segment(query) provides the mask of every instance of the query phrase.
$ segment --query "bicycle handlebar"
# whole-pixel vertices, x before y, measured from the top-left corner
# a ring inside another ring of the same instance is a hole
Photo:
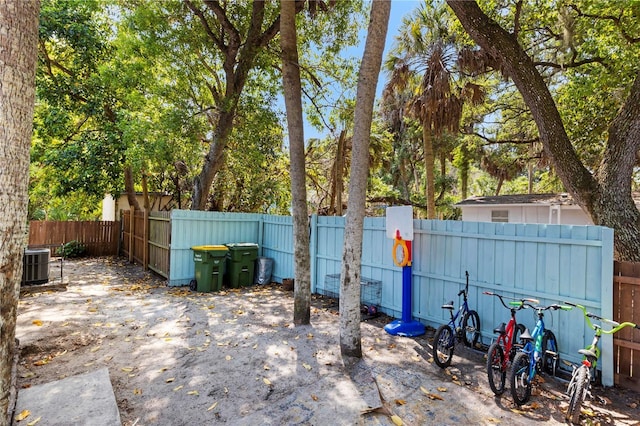
[[[620,323],[616,321],[604,318],[596,314],[587,311],[586,307],[580,305],[565,301],[564,303],[572,307],[576,307],[582,310],[587,323],[589,327],[595,330],[598,328],[600,328],[601,332],[607,334],[613,334],[622,329],[628,326],[633,328],[640,329],[640,324],[635,324],[630,322],[626,322]],[[598,324],[594,325],[589,318],[593,318],[613,326],[612,330],[602,330]]]
[[[498,297],[504,307],[508,309],[513,309],[515,308],[522,309],[527,307],[534,308],[536,307],[531,304],[540,304],[539,300],[531,298],[513,299],[512,298],[508,305],[512,305],[511,307],[506,305],[503,299],[502,295],[488,291],[484,291],[483,294]]]

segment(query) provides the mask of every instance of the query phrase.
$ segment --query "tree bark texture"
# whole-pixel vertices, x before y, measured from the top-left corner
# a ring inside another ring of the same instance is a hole
[[[640,262],[640,213],[631,196],[631,183],[635,156],[640,147],[640,73],[636,78],[628,98],[609,128],[609,136],[599,168],[594,174],[584,166],[567,135],[560,115],[548,87],[529,56],[519,44],[516,35],[508,32],[487,16],[474,1],[458,0],[447,0],[447,2],[469,34],[480,47],[502,63],[507,76],[512,79],[530,110],[538,128],[541,142],[565,188],[590,216],[594,224],[613,228],[616,259],[623,261]]]
[[[11,372],[15,347],[15,330],[20,283],[22,275],[23,253],[27,240],[27,220],[29,161],[35,95],[35,73],[37,53],[39,0],[10,0],[0,2],[0,156],[3,160],[3,165],[0,169],[0,234],[2,241],[0,245],[0,426],[12,424],[9,404],[11,389]]]
[[[290,160],[290,171],[293,215],[294,247],[294,269],[295,275],[294,298],[294,325],[306,325],[310,323],[311,281],[310,277],[309,224],[307,204],[305,162],[305,155],[300,73],[298,60],[295,3],[291,1],[281,1],[281,17],[280,26],[282,57],[282,65],[284,94],[289,138]]]
[[[359,72],[354,119],[354,131],[352,141],[352,163],[349,186],[349,195],[344,235],[339,312],[340,316],[340,344],[343,360],[362,357],[360,321],[361,321],[360,307],[361,259],[367,183],[369,168],[369,152],[372,117],[377,83],[387,32],[391,1],[372,1],[370,20],[365,47]]]

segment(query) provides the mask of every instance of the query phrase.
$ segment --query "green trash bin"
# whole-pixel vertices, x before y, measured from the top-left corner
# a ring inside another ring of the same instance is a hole
[[[253,243],[235,243],[231,244],[225,244],[229,251],[226,256],[227,266],[227,279],[230,287],[236,288],[253,285],[255,264],[255,261],[258,256],[258,245]]]
[[[201,292],[221,291],[226,263],[225,259],[228,251],[227,247],[223,245],[203,245],[201,246],[194,246],[191,248],[194,253],[193,257],[195,269],[195,280],[191,283],[190,287],[194,290]]]

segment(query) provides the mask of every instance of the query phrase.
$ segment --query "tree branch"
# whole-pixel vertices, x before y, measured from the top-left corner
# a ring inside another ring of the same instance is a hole
[[[631,45],[635,43],[640,42],[640,37],[633,37],[626,32],[621,20],[621,16],[605,15],[599,15],[595,14],[583,13],[576,5],[572,4],[568,6],[577,13],[579,17],[584,17],[596,19],[608,20],[612,21],[619,30],[624,39],[628,41]]]
[[[215,35],[201,10],[194,5],[190,0],[183,0],[187,6],[199,19],[206,33],[209,37],[220,50],[225,51],[226,47],[223,42],[219,37]]]

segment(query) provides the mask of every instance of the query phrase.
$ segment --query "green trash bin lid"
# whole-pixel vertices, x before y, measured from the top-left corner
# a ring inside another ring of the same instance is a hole
[[[190,248],[193,250],[196,251],[224,251],[224,252],[228,251],[228,248],[224,245],[202,245],[198,246],[194,246]]]

